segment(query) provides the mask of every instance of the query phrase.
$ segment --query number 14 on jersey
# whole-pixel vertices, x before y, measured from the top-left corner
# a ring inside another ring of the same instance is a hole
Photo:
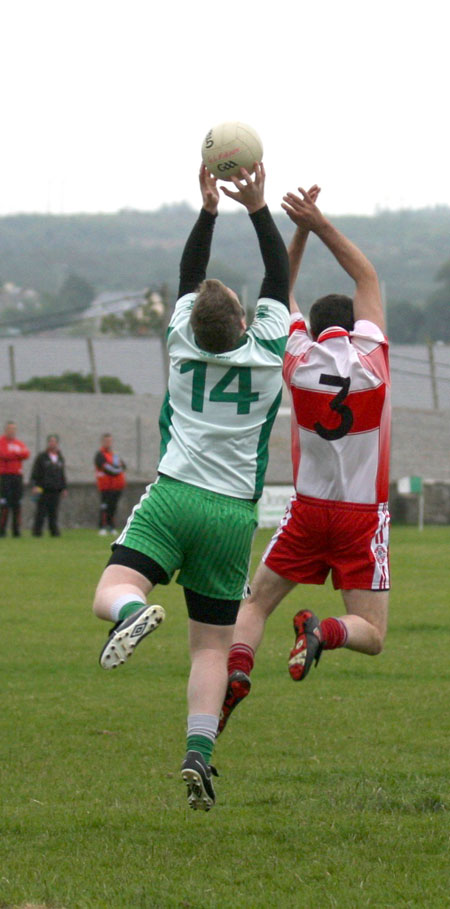
[[[212,402],[219,403],[235,403],[237,407],[237,413],[242,415],[250,413],[251,404],[259,400],[259,392],[252,392],[251,387],[252,376],[250,367],[234,366],[229,368],[219,381],[211,389],[207,398]],[[179,370],[181,374],[193,371],[191,405],[193,411],[203,413],[206,388],[207,363],[192,360],[184,362]],[[233,390],[228,390],[231,385],[235,386]]]

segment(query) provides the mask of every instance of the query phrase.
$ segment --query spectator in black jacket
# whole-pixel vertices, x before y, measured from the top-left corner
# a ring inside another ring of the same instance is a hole
[[[47,437],[47,449],[36,456],[31,475],[32,493],[36,498],[36,509],[32,533],[36,536],[41,536],[45,519],[47,516],[51,536],[60,536],[60,531],[58,525],[58,511],[61,492],[64,496],[67,491],[65,472],[65,463],[64,458],[59,448],[59,438],[55,433]]]

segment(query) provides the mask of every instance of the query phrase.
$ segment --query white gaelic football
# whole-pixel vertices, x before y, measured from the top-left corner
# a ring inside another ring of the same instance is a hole
[[[245,168],[249,173],[253,173],[255,161],[257,164],[262,160],[263,150],[262,142],[256,131],[246,124],[239,122],[227,122],[218,125],[209,130],[202,144],[202,158],[209,171],[216,177],[225,180],[230,180],[232,176],[239,176],[241,167]]]

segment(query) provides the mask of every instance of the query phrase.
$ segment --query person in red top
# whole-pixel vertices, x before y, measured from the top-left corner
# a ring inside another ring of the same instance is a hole
[[[111,433],[105,433],[101,438],[101,448],[96,454],[94,460],[96,471],[96,482],[100,495],[99,534],[103,536],[109,533],[116,535],[114,520],[118,502],[122,491],[126,484],[125,474],[126,464],[118,455],[113,452],[113,441]]]
[[[0,437],[0,536],[5,536],[6,532],[9,510],[12,512],[12,534],[16,537],[20,537],[21,513],[21,502],[23,491],[23,461],[30,457],[30,452],[26,445],[16,437],[17,427],[15,421],[8,421],[4,428],[4,435]]]
[[[255,574],[251,594],[240,609],[228,662],[229,682],[218,728],[221,733],[232,710],[250,691],[254,654],[262,640],[265,623],[282,599],[298,584],[323,584],[330,572],[335,589],[340,589],[346,614],[320,620],[310,609],[302,609],[294,616],[295,643],[289,657],[289,672],[295,682],[305,678],[314,660],[317,664],[322,651],[344,647],[372,656],[381,652],[386,634],[390,583],[388,549],[389,533],[388,484],[390,429],[390,387],[388,349],[381,296],[376,270],[366,257],[322,215],[315,203],[320,189],[316,185],[307,193],[300,189],[301,197],[288,192],[282,206],[297,228],[289,249],[290,275],[291,328],[282,371],[292,399],[292,456],[295,492]],[[314,302],[310,312],[310,333],[292,293],[309,230],[316,234],[355,283],[354,298],[333,293]]]

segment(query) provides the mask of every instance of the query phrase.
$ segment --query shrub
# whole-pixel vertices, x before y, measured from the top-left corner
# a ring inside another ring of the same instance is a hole
[[[61,376],[35,376],[25,382],[17,383],[18,390],[33,391],[64,392],[93,393],[94,389],[93,378],[92,373],[84,374],[77,372],[66,371]],[[133,394],[133,390],[131,386],[123,383],[117,376],[99,376],[99,382],[100,388],[102,393],[116,394]]]

